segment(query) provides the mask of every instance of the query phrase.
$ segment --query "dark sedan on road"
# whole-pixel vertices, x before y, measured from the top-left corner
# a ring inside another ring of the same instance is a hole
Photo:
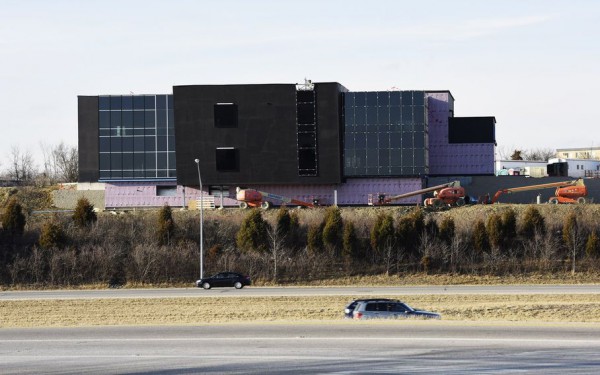
[[[245,276],[241,274],[233,272],[221,272],[207,278],[203,278],[196,281],[196,286],[201,287],[205,289],[209,289],[213,287],[234,287],[238,289],[251,285],[251,280],[249,276]]]

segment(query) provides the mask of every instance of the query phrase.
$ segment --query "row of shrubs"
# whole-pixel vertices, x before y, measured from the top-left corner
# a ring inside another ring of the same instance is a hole
[[[422,209],[385,209],[373,218],[364,219],[355,211],[331,207],[319,210],[309,218],[305,211],[292,210],[282,207],[273,214],[254,209],[240,217],[242,211],[209,214],[204,223],[204,261],[206,273],[227,269],[250,273],[254,279],[282,282],[299,282],[339,276],[406,272],[495,274],[589,270],[595,266],[600,246],[596,224],[582,221],[576,210],[571,211],[559,225],[549,225],[535,205],[518,214],[510,207],[492,212],[466,226],[458,226],[453,215],[428,212]],[[191,212],[174,213],[168,205],[157,211],[123,215],[102,214],[98,219],[91,204],[83,198],[72,215],[52,215],[39,219],[25,216],[18,201],[12,199],[4,209],[1,219],[0,280],[4,285],[27,284],[69,285],[104,283],[119,285],[125,283],[175,283],[192,281],[199,273],[199,235],[197,215]]]

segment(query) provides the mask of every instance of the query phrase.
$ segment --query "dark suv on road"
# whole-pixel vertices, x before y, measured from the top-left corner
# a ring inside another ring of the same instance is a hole
[[[357,304],[364,302],[393,302],[391,301],[400,302],[397,300],[382,298],[375,298],[373,299],[359,299],[351,301],[346,307],[344,311],[344,317],[347,318],[352,319],[353,317],[353,312]]]
[[[400,301],[364,301],[358,303],[353,311],[353,319],[363,320],[366,319],[389,319],[410,318],[433,319],[441,319],[441,315],[437,313],[413,308],[406,304]]]

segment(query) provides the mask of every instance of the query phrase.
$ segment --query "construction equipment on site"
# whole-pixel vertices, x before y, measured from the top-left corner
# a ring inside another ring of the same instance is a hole
[[[492,204],[497,202],[499,198],[502,194],[509,194],[517,192],[550,188],[557,187],[554,196],[550,198],[548,202],[552,204],[567,203],[577,203],[581,204],[586,203],[587,189],[582,178],[574,180],[550,183],[503,189],[498,190],[493,197],[488,203]]]
[[[451,206],[461,206],[465,204],[465,189],[461,187],[459,181],[453,181],[451,182],[398,195],[388,197],[384,194],[376,194],[377,200],[373,200],[373,195],[369,195],[369,205],[385,205],[394,201],[427,193],[433,192],[434,197],[425,199],[424,202],[424,206],[432,206],[438,208],[445,204]]]
[[[314,208],[314,204],[266,192],[250,189],[242,189],[238,187],[236,189],[236,199],[240,201],[239,206],[240,208],[245,209],[249,207],[260,207],[267,210],[272,204],[268,199],[282,202],[283,205],[293,205]]]

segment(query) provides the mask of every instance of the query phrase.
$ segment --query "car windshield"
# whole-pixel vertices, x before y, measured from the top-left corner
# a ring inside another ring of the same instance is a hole
[[[400,304],[403,306],[404,306],[407,311],[415,311],[415,309],[404,303]]]

